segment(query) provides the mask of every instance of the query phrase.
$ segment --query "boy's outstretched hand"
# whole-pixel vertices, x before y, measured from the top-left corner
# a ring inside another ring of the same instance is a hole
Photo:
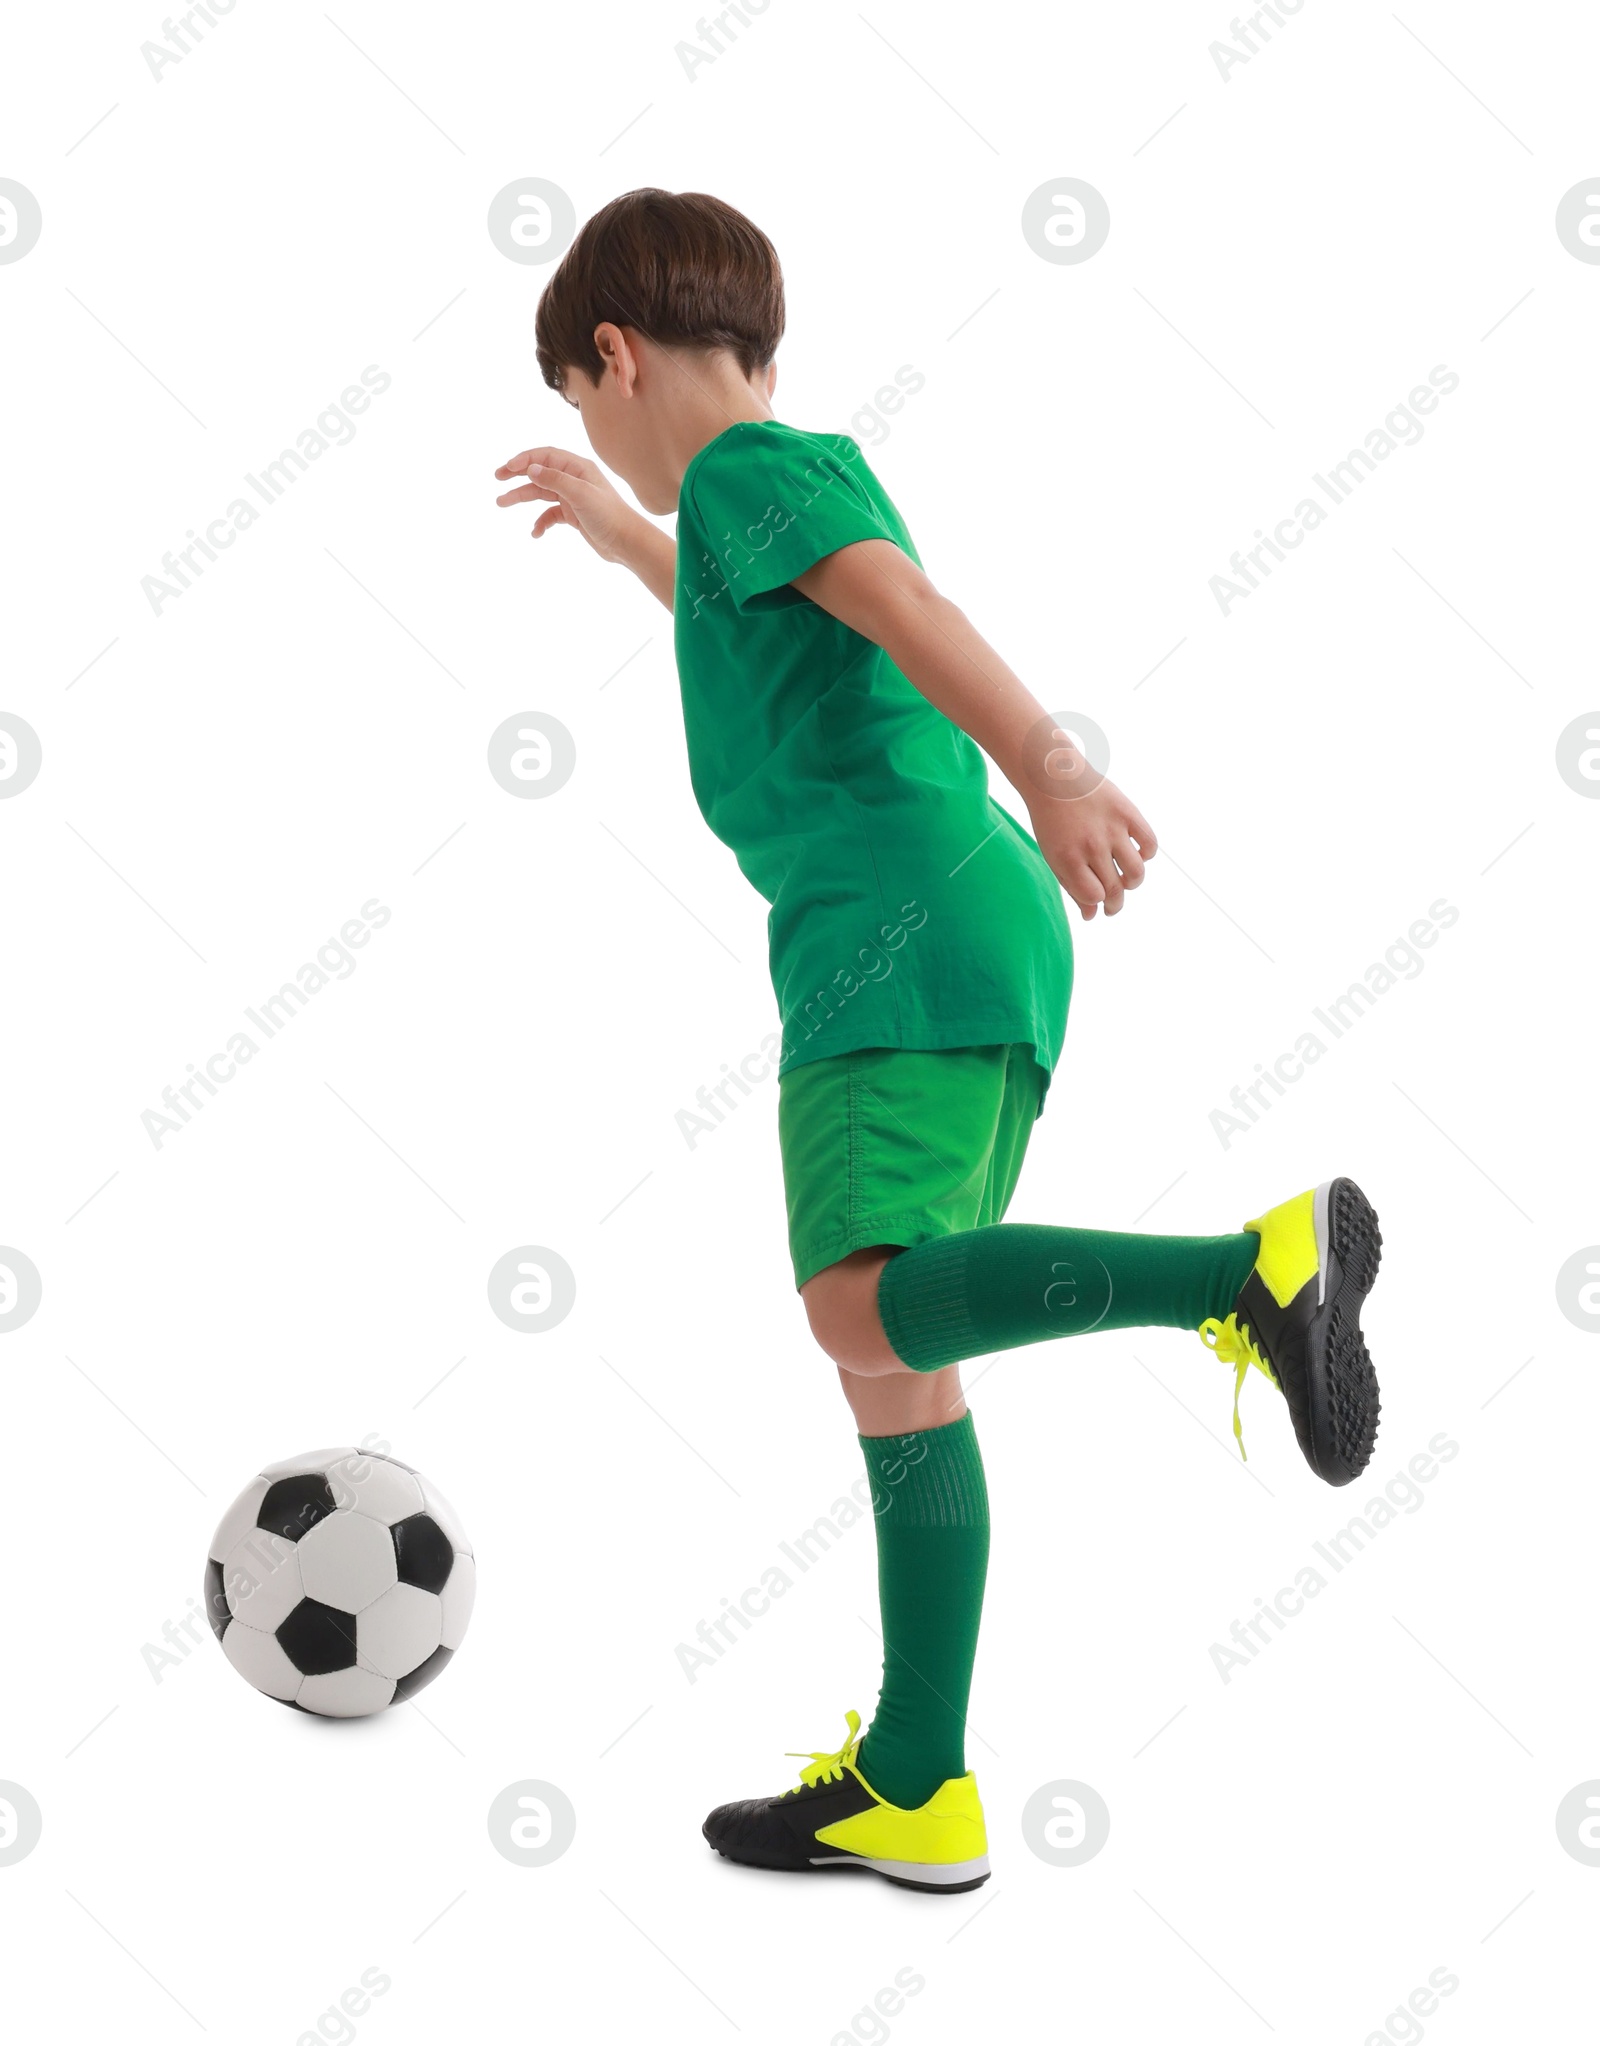
[[[532,527],[532,537],[539,540],[553,525],[564,524],[577,530],[603,560],[630,563],[633,540],[642,518],[625,502],[595,462],[561,449],[545,447],[527,450],[508,459],[494,473],[499,481],[521,476],[528,480],[498,497],[496,503],[505,508],[529,501],[544,501],[548,506]]]
[[[1097,772],[1062,733],[1056,731],[1048,765],[1049,780],[1062,786],[1062,796],[1030,792],[1027,796],[1032,832],[1047,863],[1086,921],[1102,906],[1109,917],[1122,909],[1126,893],[1142,884],[1146,863],[1158,851],[1154,832],[1137,808],[1115,785]],[[1069,793],[1075,784],[1083,793]]]
[[[675,602],[676,553],[674,540],[625,501],[595,462],[556,447],[528,449],[508,459],[494,473],[500,481],[523,476],[527,481],[496,498],[501,508],[539,500],[547,505],[532,527],[532,538],[539,539],[554,526],[565,525],[579,533],[602,560],[628,567],[670,612]]]

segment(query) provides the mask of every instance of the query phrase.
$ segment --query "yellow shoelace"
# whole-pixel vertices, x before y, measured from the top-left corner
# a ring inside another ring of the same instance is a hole
[[[853,1762],[861,1725],[860,1714],[850,1709],[846,1714],[849,1737],[840,1750],[830,1753],[811,1751],[786,1751],[792,1756],[803,1759],[804,1765],[800,1773],[802,1784],[809,1788],[821,1781],[842,1778],[846,1764]]]
[[[1241,1391],[1249,1368],[1253,1365],[1276,1386],[1277,1382],[1270,1365],[1259,1349],[1246,1324],[1241,1327],[1235,1313],[1230,1312],[1224,1321],[1212,1317],[1200,1325],[1198,1332],[1203,1342],[1225,1363],[1234,1365],[1236,1374],[1233,1413],[1233,1430],[1243,1460],[1248,1461],[1243,1441],[1239,1404]]]

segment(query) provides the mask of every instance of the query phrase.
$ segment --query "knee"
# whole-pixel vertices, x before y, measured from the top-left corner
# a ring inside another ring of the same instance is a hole
[[[836,1311],[830,1307],[807,1301],[807,1313],[813,1338],[825,1354],[844,1372],[861,1377],[876,1377],[908,1372],[908,1368],[889,1348],[880,1328],[875,1335],[860,1317]]]
[[[877,1306],[877,1282],[890,1251],[860,1251],[815,1275],[800,1291],[815,1342],[842,1371],[862,1377],[880,1377],[910,1372],[888,1343]]]

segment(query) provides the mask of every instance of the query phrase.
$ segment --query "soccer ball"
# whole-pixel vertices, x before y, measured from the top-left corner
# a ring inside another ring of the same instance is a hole
[[[226,1656],[243,1677],[265,1695],[313,1714],[342,1717],[365,1716],[411,1696],[438,1675],[464,1637],[475,1596],[475,1565],[471,1546],[453,1509],[430,1481],[389,1455],[343,1447],[315,1451],[269,1466],[250,1482],[224,1516],[209,1547],[205,1576],[205,1609]]]

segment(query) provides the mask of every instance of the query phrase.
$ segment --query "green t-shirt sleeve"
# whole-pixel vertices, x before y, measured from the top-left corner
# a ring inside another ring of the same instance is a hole
[[[741,613],[807,601],[790,586],[796,577],[833,552],[859,541],[877,539],[900,544],[853,469],[860,451],[847,436],[828,438],[770,430],[758,422],[723,437],[703,459],[689,490],[694,510],[716,554],[736,609]]]

